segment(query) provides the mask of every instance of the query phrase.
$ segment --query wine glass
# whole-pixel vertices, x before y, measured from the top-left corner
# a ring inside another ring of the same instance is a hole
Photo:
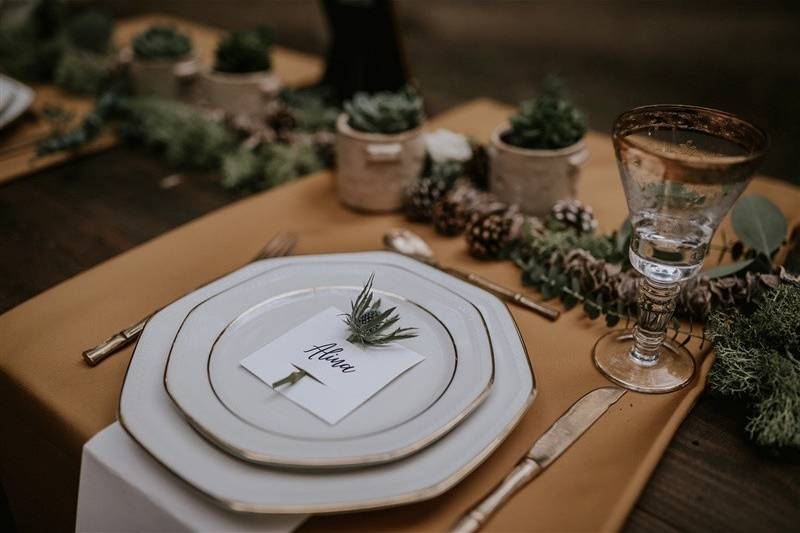
[[[638,294],[639,318],[635,328],[612,331],[599,339],[594,348],[594,361],[597,368],[611,380],[628,389],[648,393],[663,393],[680,389],[691,380],[695,371],[694,359],[684,347],[665,336],[674,309],[681,282],[696,275],[701,267],[714,231],[745,188],[766,151],[768,140],[764,132],[746,121],[731,114],[713,109],[682,105],[654,105],[635,108],[620,115],[614,123],[612,138],[633,227],[629,253],[632,266],[643,275]]]

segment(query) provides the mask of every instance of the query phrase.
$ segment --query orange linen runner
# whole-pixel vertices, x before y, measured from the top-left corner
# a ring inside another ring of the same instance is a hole
[[[115,420],[120,387],[132,350],[127,349],[92,369],[82,363],[81,351],[207,281],[243,265],[278,230],[290,229],[300,235],[297,254],[379,250],[383,233],[393,226],[407,226],[428,239],[443,262],[521,290],[520,273],[510,262],[481,262],[468,257],[463,238],[443,238],[427,226],[407,223],[401,215],[361,215],[342,208],[335,199],[331,174],[322,172],[272,191],[256,195],[196,220],[87,271],[18,306],[0,318],[0,473],[20,530],[65,530],[73,528],[81,447],[93,435]],[[671,438],[701,392],[712,357],[699,357],[700,378],[683,391],[665,395],[643,395],[629,392],[565,454],[502,509],[487,526],[492,531],[612,530],[621,527]],[[535,402],[509,437],[487,461],[458,486],[434,500],[395,509],[345,515],[313,517],[303,528],[375,531],[383,529],[443,530],[509,472],[538,436],[582,394],[607,383],[594,368],[589,354],[596,339],[606,330],[601,321],[591,321],[576,308],[552,323],[528,311],[511,307],[529,350],[539,391]],[[587,142],[592,155],[580,178],[579,197],[593,206],[603,232],[617,228],[627,213],[609,137],[590,133]],[[507,117],[512,109],[489,100],[477,100],[431,120],[430,128],[446,127],[486,141],[492,128]],[[800,192],[789,185],[759,178],[748,190],[771,197],[795,225],[800,215]]]

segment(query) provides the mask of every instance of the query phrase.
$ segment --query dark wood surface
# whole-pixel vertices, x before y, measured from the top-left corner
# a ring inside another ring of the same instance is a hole
[[[224,190],[208,175],[183,175],[183,182],[173,188],[162,188],[163,179],[174,172],[145,154],[125,148],[117,148],[0,186],[0,313],[60,282],[145,241],[235,200],[239,195]],[[742,404],[705,394],[678,431],[625,527],[631,531],[796,531],[800,522],[800,465],[795,457],[774,457],[752,445],[745,436]],[[0,529],[4,529],[3,513],[0,509]]]

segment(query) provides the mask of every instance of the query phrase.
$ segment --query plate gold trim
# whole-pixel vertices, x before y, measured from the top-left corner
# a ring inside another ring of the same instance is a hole
[[[168,383],[167,375],[175,343],[190,315],[202,305],[223,293],[219,293],[200,302],[189,311],[180,326],[168,355],[164,373],[164,387],[176,408],[197,432],[212,443],[238,459],[260,465],[299,469],[317,469],[371,466],[401,459],[420,451],[444,436],[473,412],[488,396],[494,383],[495,371],[494,347],[483,315],[475,305],[451,290],[443,288],[460,300],[472,307],[480,318],[489,346],[489,357],[491,369],[488,379],[478,394],[461,410],[435,431],[410,444],[392,451],[338,458],[310,458],[303,460],[261,453],[241,448],[220,436],[187,412],[175,396]],[[215,339],[207,360],[206,374],[213,393],[220,404],[236,418],[261,431],[296,440],[302,439],[270,431],[254,425],[233,411],[219,396],[210,377],[210,358],[217,341],[232,324],[244,316],[278,299],[292,295],[310,293],[323,289],[360,290],[360,287],[339,285],[298,289],[277,295],[255,305],[241,313],[225,327]],[[388,431],[411,421],[422,415],[442,398],[449,388],[455,376],[459,359],[457,346],[450,330],[435,314],[417,302],[405,297],[391,292],[381,290],[376,292],[413,305],[427,313],[443,327],[451,341],[455,355],[456,364],[446,387],[429,405],[413,416],[391,427],[382,429],[374,433]],[[225,292],[285,268],[280,266],[230,287]],[[411,275],[427,282],[436,283],[413,272],[406,271]],[[396,265],[381,265],[396,269]],[[352,437],[344,440],[354,440],[359,437]],[[360,265],[366,264],[353,262]]]

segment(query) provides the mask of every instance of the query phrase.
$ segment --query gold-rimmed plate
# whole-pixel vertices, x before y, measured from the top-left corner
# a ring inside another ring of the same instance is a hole
[[[480,405],[490,391],[494,372],[492,345],[479,311],[464,298],[414,273],[393,266],[354,262],[334,265],[320,263],[279,267],[198,304],[186,317],[173,343],[165,375],[165,387],[181,413],[204,437],[240,459],[262,464],[289,467],[359,467],[400,459],[417,452],[446,434]],[[264,384],[239,364],[242,359],[317,313],[331,307],[345,311],[361,290],[360,284],[374,273],[376,291],[387,306],[396,306],[405,323],[418,327],[418,337],[401,341],[403,345],[426,357],[421,363],[408,370],[335,425],[323,421]],[[403,296],[385,289],[389,286]],[[323,280],[330,285],[317,285]]]
[[[417,502],[438,496],[458,483],[486,459],[511,432],[533,401],[536,390],[531,366],[515,324],[505,305],[489,293],[420,263],[392,253],[371,252],[367,253],[282,258],[256,263],[218,280],[167,306],[149,321],[136,347],[125,377],[119,404],[119,421],[127,433],[164,468],[215,503],[229,510],[258,513],[330,513],[374,509]],[[404,459],[367,468],[321,471],[277,469],[250,464],[222,451],[198,434],[174,407],[163,385],[167,354],[183,320],[192,308],[206,299],[248,279],[281,266],[318,262],[331,264],[355,261],[393,265],[419,274],[465,297],[478,308],[486,322],[495,351],[495,380],[490,394],[480,407],[444,437],[419,452]]]

